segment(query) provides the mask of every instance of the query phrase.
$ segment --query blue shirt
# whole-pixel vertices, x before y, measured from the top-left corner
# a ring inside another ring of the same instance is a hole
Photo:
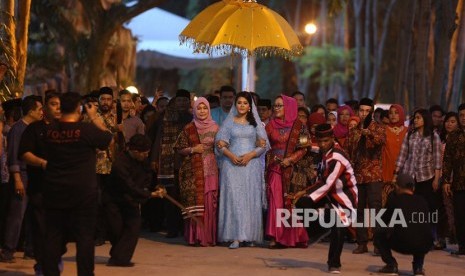
[[[20,160],[18,154],[21,137],[26,128],[29,125],[25,123],[23,119],[18,120],[12,127],[8,134],[7,143],[7,160],[10,172],[15,172],[26,171],[26,164],[24,161]]]
[[[229,112],[228,113],[223,111],[224,110],[220,107],[219,107],[212,109],[211,112],[212,119],[220,126],[221,126],[223,122],[226,118],[228,116]]]

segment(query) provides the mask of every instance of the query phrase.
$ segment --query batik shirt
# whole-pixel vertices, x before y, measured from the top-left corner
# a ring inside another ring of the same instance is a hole
[[[96,174],[111,174],[111,169],[115,154],[116,154],[115,149],[115,144],[111,144],[108,148],[104,150],[96,149]],[[109,131],[115,136],[117,132],[117,127],[116,115],[110,112],[105,116],[99,111],[96,115],[103,120],[104,124]],[[90,122],[90,117],[89,119],[87,115],[84,119],[84,121]]]
[[[463,130],[459,130],[450,134],[449,135],[446,143],[443,162],[443,174],[444,182],[452,185],[451,188],[456,191],[461,190],[465,190],[465,133]]]
[[[377,123],[372,121],[368,127],[369,133],[366,137],[366,142],[363,148],[360,145],[360,140],[362,136],[362,130],[358,128],[351,129],[348,137],[345,142],[345,148],[353,165],[357,183],[362,184],[382,181],[382,166],[381,162],[382,150],[386,140],[385,128]]]

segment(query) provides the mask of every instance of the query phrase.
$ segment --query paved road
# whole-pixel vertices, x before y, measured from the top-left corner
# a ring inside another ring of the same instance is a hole
[[[327,275],[326,257],[328,252],[329,243],[319,243],[307,249],[280,249],[272,250],[260,247],[231,250],[226,247],[220,246],[206,248],[186,246],[181,238],[170,240],[164,238],[161,234],[153,233],[143,233],[133,259],[137,266],[130,268],[124,268],[108,267],[104,265],[108,259],[109,244],[96,248],[96,264],[95,271],[96,275],[124,276],[129,275],[220,275],[256,276],[263,275]],[[383,265],[381,259],[370,254],[356,255],[351,254],[351,250],[356,246],[352,244],[346,244],[342,256],[342,275],[377,275],[376,271]],[[427,275],[441,275],[448,276],[465,274],[465,256],[454,257],[445,251],[433,251],[426,256],[425,270]],[[0,263],[0,275],[33,275],[33,260],[23,260],[20,253],[16,253],[17,262],[10,264]],[[76,275],[75,250],[74,244],[68,244],[68,254],[64,257],[65,269],[63,275]],[[411,268],[411,257],[398,254],[394,254],[399,263],[400,275],[412,275]],[[454,245],[449,249],[457,249]]]

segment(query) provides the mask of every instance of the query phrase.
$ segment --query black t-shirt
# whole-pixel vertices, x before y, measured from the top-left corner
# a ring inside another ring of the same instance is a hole
[[[46,127],[47,125],[44,120],[34,122],[28,125],[21,137],[18,152],[18,158],[21,159],[22,155],[27,152],[30,152],[39,157],[45,159],[45,140]],[[28,184],[27,191],[28,194],[36,194],[42,192],[42,184],[44,180],[44,173],[41,167],[27,165]]]
[[[84,200],[95,197],[96,199],[97,191],[96,166],[96,148],[103,150],[109,146],[113,135],[109,132],[100,130],[94,125],[90,123],[78,122],[58,122],[50,124],[46,128],[46,155],[47,159],[46,180],[44,184],[44,203],[51,208],[65,208],[75,206]]]

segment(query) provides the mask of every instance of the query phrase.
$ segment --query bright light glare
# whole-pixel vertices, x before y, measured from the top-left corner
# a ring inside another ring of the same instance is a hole
[[[134,86],[130,86],[125,89],[127,90],[133,94],[137,94],[139,93],[137,88]]]
[[[305,25],[305,31],[306,33],[311,35],[315,33],[316,33],[317,29],[317,26],[313,23],[309,23]]]

